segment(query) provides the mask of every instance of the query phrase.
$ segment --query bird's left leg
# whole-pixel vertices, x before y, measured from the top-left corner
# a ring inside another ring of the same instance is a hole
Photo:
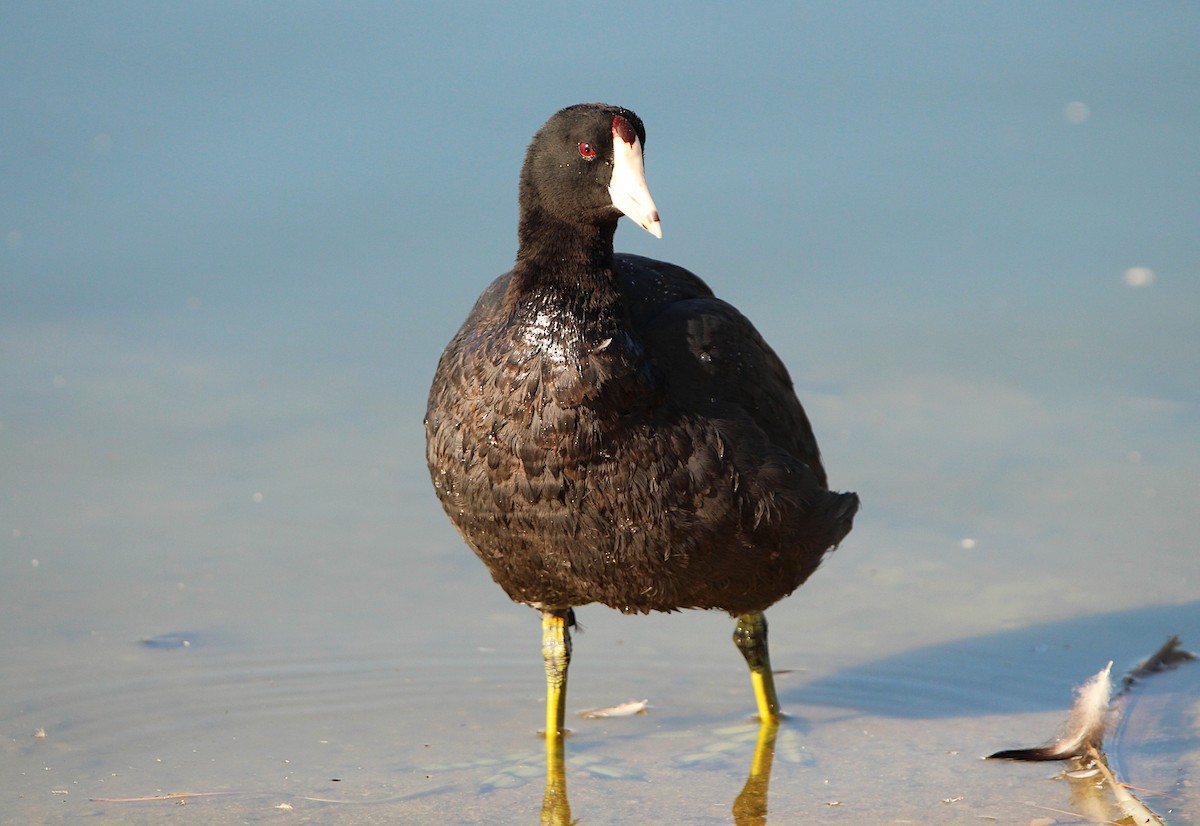
[[[548,744],[559,741],[564,733],[567,675],[571,652],[570,625],[574,622],[571,609],[542,610],[543,641],[542,645],[547,685],[545,736]]]
[[[745,658],[750,669],[752,683],[759,712],[760,721],[764,723],[775,723],[782,717],[772,675],[767,640],[767,620],[762,612],[757,613],[741,615],[738,619],[733,638],[735,643]]]

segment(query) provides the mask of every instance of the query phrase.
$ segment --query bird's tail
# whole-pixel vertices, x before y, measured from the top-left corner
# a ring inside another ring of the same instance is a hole
[[[852,529],[854,518],[860,506],[860,500],[857,494],[852,492],[844,493],[831,493],[832,500],[829,509],[832,526],[831,537],[829,544],[831,548],[836,547]]]

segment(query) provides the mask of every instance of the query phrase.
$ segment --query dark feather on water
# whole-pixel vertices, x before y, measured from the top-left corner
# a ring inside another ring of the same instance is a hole
[[[1185,662],[1197,659],[1197,655],[1181,648],[1181,641],[1178,635],[1173,635],[1154,654],[1142,661],[1125,675],[1122,679],[1118,697],[1127,694],[1138,681],[1152,674],[1170,670]]]

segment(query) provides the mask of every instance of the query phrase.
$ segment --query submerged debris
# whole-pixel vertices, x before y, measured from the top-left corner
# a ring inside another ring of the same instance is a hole
[[[184,632],[173,632],[138,640],[138,644],[146,648],[163,650],[178,649],[184,649],[192,647],[195,635]]]
[[[1102,774],[1113,794],[1121,811],[1136,824],[1155,824],[1163,826],[1164,822],[1160,817],[1131,793],[1126,785],[1118,780],[1108,766],[1105,754],[1096,748],[1089,747],[1090,763]]]

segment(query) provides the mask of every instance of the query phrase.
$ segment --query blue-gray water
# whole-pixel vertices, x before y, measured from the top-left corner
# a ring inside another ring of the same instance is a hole
[[[865,503],[854,533],[811,583],[769,613],[782,699],[793,716],[780,738],[771,784],[769,822],[1026,822],[1077,802],[1049,768],[981,763],[980,754],[1049,737],[1079,683],[1113,658],[1122,670],[1175,632],[1200,647],[1200,95],[1200,8],[1181,4],[1056,3],[782,4],[741,10],[692,4],[498,5],[12,3],[0,14],[0,545],[0,821],[245,821],[535,823],[541,803],[541,668],[536,614],[509,603],[454,533],[427,487],[420,422],[435,359],[479,291],[515,254],[516,176],[528,137],[559,106],[596,98],[631,107],[647,121],[647,180],[664,219],[663,241],[625,225],[618,247],[688,265],[753,319],[793,371],[837,487],[858,490]],[[648,697],[649,715],[574,725],[566,762],[572,812],[585,823],[727,823],[753,754],[748,679],[719,614],[629,618],[596,607],[581,609],[569,704],[573,710]],[[1177,823],[1197,820],[1196,672],[1182,671],[1160,687],[1165,710],[1124,728],[1130,782],[1171,792]],[[231,795],[129,803],[91,799],[235,791]]]

